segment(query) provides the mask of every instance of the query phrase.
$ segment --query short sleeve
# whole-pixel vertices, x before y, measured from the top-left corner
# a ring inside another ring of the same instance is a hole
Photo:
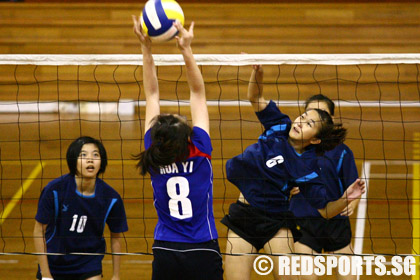
[[[329,201],[327,198],[325,186],[318,184],[313,184],[308,188],[306,188],[306,193],[304,190],[304,195],[305,197],[311,205],[313,207],[317,209],[324,209]]]
[[[341,181],[345,187],[346,188],[349,186],[359,177],[358,172],[352,151],[348,148],[343,150],[342,155],[339,162],[339,168],[338,173]]]
[[[289,130],[285,127],[290,126],[291,122],[290,118],[286,115],[282,113],[281,112],[273,101],[271,100],[264,110],[257,112],[256,113],[257,116],[263,126],[264,126],[265,130],[269,130],[270,129],[274,126],[280,125],[284,125],[284,128],[281,130]]]
[[[144,140],[145,149],[147,149],[151,146],[152,142],[151,144],[152,141],[151,136],[151,131],[150,129],[145,133]]]
[[[208,133],[202,129],[198,127],[193,127],[193,134],[192,132],[191,140],[195,147],[202,152],[208,155],[211,155],[213,149],[212,146],[210,137]]]
[[[50,188],[45,187],[42,191],[39,200],[38,205],[38,209],[35,218],[39,223],[45,224],[49,224],[54,220],[55,214],[55,206],[54,202],[56,199],[53,192]]]
[[[305,182],[299,183],[298,185],[301,192],[309,204],[316,209],[321,209],[325,208],[327,204],[330,200],[327,195],[327,192],[325,186],[322,182],[323,181],[318,178]]]
[[[117,233],[126,232],[128,229],[126,214],[123,202],[120,196],[117,197],[119,198],[115,198],[116,202],[113,204],[109,214],[106,221],[111,232]]]

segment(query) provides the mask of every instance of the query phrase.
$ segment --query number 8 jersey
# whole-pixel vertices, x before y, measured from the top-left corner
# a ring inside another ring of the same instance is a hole
[[[164,241],[192,243],[197,243],[209,241],[218,238],[213,213],[213,172],[211,162],[211,155],[212,149],[210,137],[205,131],[198,127],[193,127],[193,131],[189,145],[189,156],[187,160],[183,162],[176,162],[170,165],[165,166],[161,166],[157,172],[151,172],[151,177],[154,194],[154,203],[158,216],[158,220],[154,234],[154,239]],[[145,148],[148,149],[151,145],[150,129],[145,135]]]

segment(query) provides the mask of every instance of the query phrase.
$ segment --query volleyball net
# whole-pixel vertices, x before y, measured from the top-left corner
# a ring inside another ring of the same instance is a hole
[[[420,55],[408,54],[372,55],[195,55],[205,81],[210,116],[213,151],[212,159],[214,171],[214,210],[221,248],[225,252],[227,229],[219,221],[228,211],[229,205],[237,200],[239,193],[236,187],[227,182],[224,167],[227,160],[239,154],[258,139],[262,129],[246,97],[249,78],[253,64],[264,64],[264,96],[275,101],[281,110],[293,118],[302,113],[305,100],[312,95],[321,93],[331,98],[336,104],[336,118],[348,128],[347,145],[353,150],[360,176],[367,181],[367,192],[363,197],[357,210],[351,217],[355,254],[420,254],[419,162],[420,152]],[[124,253],[129,254],[150,254],[157,217],[153,205],[153,193],[149,177],[139,176],[131,156],[143,150],[144,111],[145,105],[142,76],[142,55],[0,55],[0,254],[30,254],[34,252],[32,237],[38,198],[43,187],[50,181],[68,172],[65,156],[68,145],[77,137],[86,135],[101,139],[107,151],[109,165],[103,179],[119,192],[124,201],[130,230],[124,234]],[[161,96],[162,112],[183,114],[189,118],[189,92],[182,57],[178,55],[155,55]]]

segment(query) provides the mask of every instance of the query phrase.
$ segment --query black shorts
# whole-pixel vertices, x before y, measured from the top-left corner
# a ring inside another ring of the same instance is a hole
[[[84,280],[94,276],[102,275],[102,271],[95,271],[86,273],[78,274],[68,274],[64,275],[56,274],[52,274],[54,280]],[[36,278],[38,280],[42,279],[42,277],[39,266],[38,265],[38,269],[37,273]]]
[[[295,242],[299,239],[300,235],[296,225],[294,215],[290,212],[272,213],[253,207],[250,205],[238,201],[230,205],[229,214],[224,217],[221,222],[238,235],[255,247],[258,251],[263,248],[265,244],[273,238],[281,228],[286,228],[291,229]]]
[[[220,253],[219,245],[217,240],[213,240],[201,243],[190,243],[172,242],[155,240],[152,248],[153,250],[154,259],[152,265],[152,280],[176,280],[180,279],[191,280],[222,280],[223,278],[222,257]]]
[[[316,217],[311,217],[309,218],[297,218],[296,222],[300,228],[302,236],[299,242],[308,246],[318,253],[322,253],[322,249],[326,252],[330,252],[339,250],[351,244],[352,234],[350,223],[348,218],[342,219],[332,219],[328,220]]]

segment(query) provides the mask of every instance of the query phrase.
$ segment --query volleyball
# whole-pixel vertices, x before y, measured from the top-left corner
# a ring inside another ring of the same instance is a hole
[[[171,39],[178,34],[178,30],[173,26],[173,22],[177,20],[181,22],[182,25],[184,25],[184,15],[181,7],[176,1],[172,0],[149,0],[145,5],[140,18],[142,27],[145,34],[146,34],[150,37],[152,41],[160,42],[167,41]]]

